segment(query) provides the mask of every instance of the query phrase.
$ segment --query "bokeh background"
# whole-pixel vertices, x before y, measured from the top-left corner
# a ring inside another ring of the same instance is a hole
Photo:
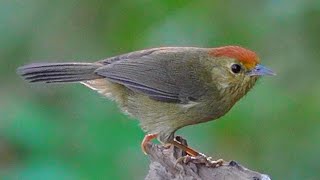
[[[193,46],[212,47],[233,44],[244,46],[254,50],[259,53],[262,63],[277,72],[277,76],[263,78],[249,94],[243,99],[225,116],[218,121],[203,124],[182,129],[177,133],[188,139],[190,145],[215,158],[223,158],[227,160],[235,160],[250,168],[270,175],[273,179],[308,180],[315,180],[320,178],[320,115],[320,83],[319,79],[320,51],[320,0],[266,0],[262,1],[210,0],[157,0],[124,0],[120,1],[78,0],[0,0],[0,179],[143,179],[148,171],[148,158],[140,151],[140,143],[144,135],[138,126],[138,122],[122,115],[114,103],[107,100],[96,93],[79,84],[61,85],[29,85],[16,75],[15,70],[18,66],[33,62],[94,61],[127,52],[146,48],[164,46]]]

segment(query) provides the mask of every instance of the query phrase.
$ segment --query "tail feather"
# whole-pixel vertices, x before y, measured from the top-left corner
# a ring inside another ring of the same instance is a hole
[[[102,76],[98,75],[93,72],[98,68],[102,66],[102,65],[94,63],[37,63],[19,67],[16,72],[27,80],[27,81],[32,82],[58,83],[69,82],[78,82],[83,81],[103,78]]]

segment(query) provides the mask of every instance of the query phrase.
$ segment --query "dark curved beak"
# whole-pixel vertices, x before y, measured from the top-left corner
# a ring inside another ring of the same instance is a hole
[[[277,74],[275,73],[270,69],[266,67],[261,65],[262,64],[258,64],[255,66],[256,67],[246,73],[247,75],[252,76],[264,76],[266,75],[273,76]]]

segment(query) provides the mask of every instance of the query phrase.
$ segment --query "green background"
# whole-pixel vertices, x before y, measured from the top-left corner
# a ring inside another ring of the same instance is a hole
[[[226,160],[235,160],[250,168],[270,175],[273,179],[308,180],[319,180],[320,162],[320,80],[320,0],[267,0],[263,1],[209,0],[153,0],[92,1],[78,0],[0,0],[0,179],[143,179],[148,171],[148,158],[140,151],[140,143],[144,135],[138,126],[138,122],[122,115],[114,103],[79,84],[55,85],[28,84],[15,74],[15,70],[18,66],[33,62],[96,61],[107,57],[145,48],[164,46],[190,46],[213,47],[234,44],[250,48],[260,55],[262,63],[277,72],[277,76],[263,78],[248,95],[244,98],[226,115],[217,121],[184,128],[177,133],[188,139],[190,145],[215,158],[222,158]]]

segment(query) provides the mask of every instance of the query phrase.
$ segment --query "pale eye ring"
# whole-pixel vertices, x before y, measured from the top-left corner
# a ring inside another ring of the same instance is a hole
[[[232,64],[231,67],[231,71],[236,74],[238,74],[241,70],[241,68],[242,70],[241,65],[237,64]]]

